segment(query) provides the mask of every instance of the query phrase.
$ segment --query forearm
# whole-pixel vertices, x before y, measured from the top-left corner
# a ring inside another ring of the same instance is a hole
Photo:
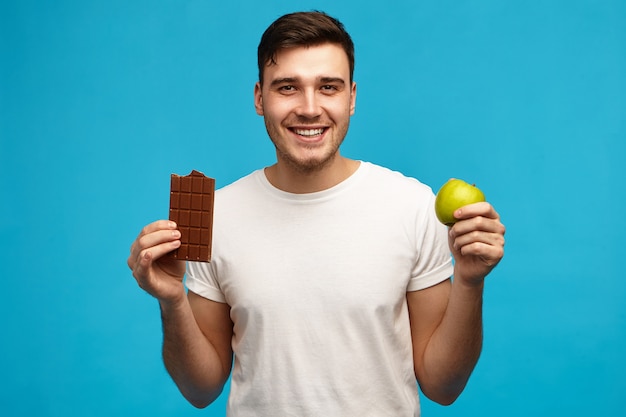
[[[477,362],[481,352],[483,339],[482,318],[483,284],[471,286],[465,285],[461,279],[456,279],[451,286],[449,300],[441,322],[434,333],[424,352],[423,365],[423,373],[428,376],[422,379],[428,383],[422,385],[422,389],[429,398],[444,404],[450,404],[461,394]]]
[[[207,339],[199,327],[186,297],[175,303],[160,303],[163,328],[163,359],[166,368],[181,392],[190,403],[199,408],[205,407],[219,397],[231,369],[224,369],[223,363],[216,350]]]
[[[417,324],[413,330],[416,374],[425,394],[439,403],[452,403],[463,390],[480,356],[483,341],[482,318],[483,286],[485,278],[500,261],[504,253],[504,239],[505,227],[500,221],[498,214],[489,203],[483,202],[464,206],[455,212],[456,223],[448,231],[448,243],[455,261],[454,266],[454,280],[451,285],[440,285],[422,297],[414,296],[412,306]],[[431,308],[420,307],[415,298],[419,299]],[[418,319],[426,314],[426,319]]]

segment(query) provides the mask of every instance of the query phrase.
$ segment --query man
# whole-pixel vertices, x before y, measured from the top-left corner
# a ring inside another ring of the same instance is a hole
[[[344,158],[339,150],[355,108],[354,55],[352,41],[340,22],[320,12],[286,14],[266,29],[259,46],[259,80],[254,89],[255,109],[263,118],[277,154],[276,164],[257,171],[218,191],[215,196],[213,256],[211,264],[178,262],[163,256],[180,245],[180,234],[173,223],[162,219],[145,227],[131,247],[128,263],[139,285],[160,301],[164,334],[163,353],[165,365],[184,396],[196,407],[208,406],[219,394],[233,370],[228,412],[232,416],[419,416],[417,381],[425,395],[442,404],[451,404],[464,388],[480,354],[482,339],[482,299],[484,278],[503,257],[504,229],[494,208],[486,202],[463,207],[454,214],[459,220],[449,231],[435,219],[433,191],[417,181],[373,164]],[[186,271],[188,294],[182,283]]]

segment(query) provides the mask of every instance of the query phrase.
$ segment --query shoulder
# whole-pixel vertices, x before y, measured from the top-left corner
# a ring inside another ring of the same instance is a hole
[[[428,198],[433,195],[433,191],[431,187],[423,183],[416,178],[408,176],[399,171],[393,170],[389,168],[368,162],[363,162],[363,167],[367,173],[367,182],[371,184],[375,184],[387,193],[398,194],[417,197],[421,199]]]
[[[216,198],[215,199],[216,204],[239,204],[243,201],[250,198],[256,194],[261,187],[261,182],[259,178],[263,174],[263,170],[259,169],[248,174],[216,190],[215,194]]]
[[[258,180],[258,176],[263,173],[263,169],[258,169],[216,190],[216,194],[228,195],[242,191],[254,187]]]

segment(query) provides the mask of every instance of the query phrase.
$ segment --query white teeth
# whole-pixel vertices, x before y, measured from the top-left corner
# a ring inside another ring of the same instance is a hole
[[[323,133],[324,129],[320,128],[318,129],[294,129],[295,133],[302,136],[315,136],[320,135]]]

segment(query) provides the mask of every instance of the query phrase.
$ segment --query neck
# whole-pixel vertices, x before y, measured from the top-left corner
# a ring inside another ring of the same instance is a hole
[[[265,169],[265,174],[269,182],[278,189],[288,192],[298,194],[310,193],[322,191],[330,188],[340,183],[348,178],[358,169],[360,162],[342,157],[337,155],[332,162],[318,170],[305,171],[299,170],[279,160],[277,164],[270,166]]]

